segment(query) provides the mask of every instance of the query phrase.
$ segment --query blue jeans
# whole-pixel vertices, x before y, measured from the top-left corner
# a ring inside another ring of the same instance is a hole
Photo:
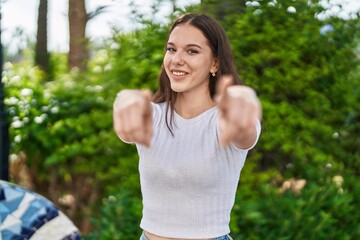
[[[229,236],[231,235],[226,235],[212,239],[215,240],[234,240]],[[143,233],[140,238],[140,240],[149,240],[145,235],[144,233]]]

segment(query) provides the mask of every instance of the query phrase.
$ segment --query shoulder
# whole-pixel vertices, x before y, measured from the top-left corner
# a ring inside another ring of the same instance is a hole
[[[158,103],[151,102],[152,110],[153,119],[154,125],[157,125],[161,120],[163,115],[164,116],[165,116],[166,108],[166,102]]]
[[[153,112],[156,113],[161,114],[161,113],[166,111],[166,104],[165,102],[159,103],[157,103],[151,102]]]

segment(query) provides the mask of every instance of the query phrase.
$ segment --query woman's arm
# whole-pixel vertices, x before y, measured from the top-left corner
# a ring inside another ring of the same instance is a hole
[[[218,88],[218,97],[217,97],[220,114],[219,119],[220,144],[224,146],[228,145],[230,142],[240,149],[248,149],[256,142],[258,133],[256,128],[261,118],[262,112],[261,105],[255,91],[251,87],[236,85],[231,85],[232,81],[230,77],[225,77],[220,80]]]

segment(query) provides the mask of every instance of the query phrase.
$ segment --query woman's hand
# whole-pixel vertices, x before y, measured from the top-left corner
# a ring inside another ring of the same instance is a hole
[[[220,80],[217,89],[217,94],[216,101],[217,99],[220,114],[219,119],[220,141],[220,145],[225,146],[232,142],[236,147],[244,149],[251,147],[255,142],[257,137],[256,126],[257,122],[261,117],[262,111],[260,102],[254,90],[250,87],[238,85],[232,85],[233,79],[227,75]]]
[[[123,90],[118,93],[114,102],[113,107],[113,119],[114,129],[117,134],[123,141],[128,142],[143,144],[143,145],[150,146],[151,139],[152,135],[152,107],[150,102],[152,93],[148,90]]]

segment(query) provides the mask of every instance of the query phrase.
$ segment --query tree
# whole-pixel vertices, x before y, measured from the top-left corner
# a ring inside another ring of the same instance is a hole
[[[223,20],[226,16],[231,15],[238,13],[243,12],[245,7],[245,0],[226,0],[222,1],[210,0],[201,0],[201,3],[202,9],[211,14],[219,19]]]
[[[8,180],[8,169],[9,161],[8,163],[9,155],[9,137],[8,124],[6,120],[6,117],[4,101],[4,85],[1,77],[0,82],[0,141],[0,179],[4,180]],[[3,51],[1,39],[1,25],[0,28],[0,72],[2,72],[3,60]],[[0,12],[0,19],[2,17]]]
[[[49,70],[49,56],[47,48],[48,44],[47,43],[47,16],[48,4],[48,0],[40,0],[40,2],[38,10],[38,19],[37,24],[38,22],[37,31],[37,37],[35,53],[35,62],[43,71],[48,72]]]
[[[69,0],[69,8],[68,12],[69,24],[69,34],[70,38],[69,42],[70,42],[69,48],[68,63],[70,69],[75,67],[82,71],[86,70],[86,64],[88,56],[87,47],[86,31],[87,17],[86,9],[85,4],[85,0]]]
[[[75,67],[82,71],[86,70],[88,59],[88,39],[86,36],[86,26],[89,20],[94,18],[106,10],[107,6],[101,5],[97,7],[95,11],[87,13],[86,10],[85,0],[69,0],[69,11],[68,11],[70,43],[69,48],[68,61],[68,65],[70,69]]]

